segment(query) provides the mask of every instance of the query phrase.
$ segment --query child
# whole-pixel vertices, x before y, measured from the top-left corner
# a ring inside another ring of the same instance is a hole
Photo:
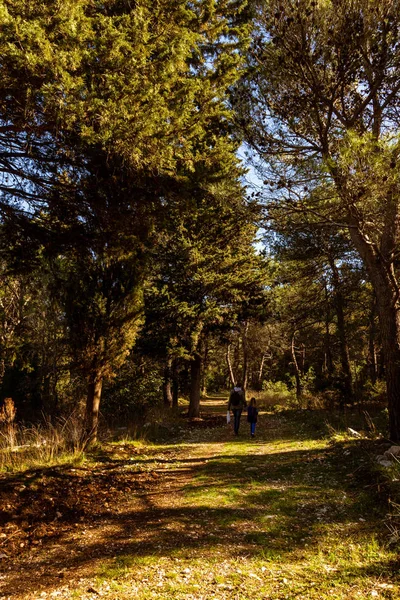
[[[247,420],[250,424],[250,429],[251,437],[254,438],[255,436],[255,432],[257,420],[258,410],[256,406],[256,400],[253,396],[250,401],[249,405],[247,409]]]

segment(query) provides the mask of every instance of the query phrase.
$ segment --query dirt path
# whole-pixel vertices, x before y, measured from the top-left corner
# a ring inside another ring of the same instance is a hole
[[[182,489],[191,482],[196,472],[221,450],[221,444],[203,443],[211,438],[211,431],[194,428],[183,436],[188,440],[176,446],[151,446],[138,448],[130,444],[106,447],[105,455],[92,465],[77,467],[56,467],[32,472],[8,480],[2,495],[4,523],[0,539],[1,572],[0,577],[0,598],[18,598],[71,597],[78,583],[83,589],[90,588],[93,576],[109,558],[128,555],[142,556],[163,550],[172,549],[184,539],[191,545],[193,527],[188,511],[179,510]],[[222,403],[218,400],[211,400],[207,410],[218,414]]]
[[[3,547],[0,597],[14,600],[40,598],[105,598],[118,600],[132,598],[220,599],[347,598],[400,598],[397,578],[398,558],[395,549],[388,548],[382,538],[382,511],[375,503],[362,477],[362,456],[342,455],[348,448],[332,448],[328,441],[314,436],[301,424],[276,416],[261,416],[256,440],[250,440],[245,422],[239,438],[234,438],[226,425],[209,429],[193,428],[178,445],[158,444],[139,448],[129,444],[109,448],[91,464],[31,473],[9,483],[2,500],[10,514],[17,512],[3,526]],[[217,399],[208,401],[207,410],[222,414],[224,405]]]

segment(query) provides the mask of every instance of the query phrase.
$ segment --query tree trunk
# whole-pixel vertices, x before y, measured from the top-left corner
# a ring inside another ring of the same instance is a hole
[[[371,306],[369,318],[369,325],[368,348],[368,370],[370,379],[373,384],[375,384],[377,380],[378,369],[377,362],[376,339],[376,325],[375,321],[376,311],[376,302],[375,297]]]
[[[341,284],[339,272],[333,258],[329,256],[329,263],[331,267],[333,277],[334,297],[334,302],[337,319],[337,327],[339,342],[341,365],[341,369],[343,381],[343,390],[345,399],[352,401],[353,399],[353,383],[350,364],[349,350],[348,346],[345,323],[344,307],[345,303],[341,288]]]
[[[97,437],[99,416],[99,410],[101,397],[103,378],[100,372],[98,371],[92,374],[89,381],[87,393],[86,404],[85,424],[84,431],[84,437],[85,447],[97,441]]]
[[[295,349],[295,338],[297,331],[294,331],[292,335],[291,344],[291,353],[295,371],[296,389],[296,399],[300,399],[302,395],[302,389],[300,372],[296,356]]]
[[[381,298],[377,299],[377,306],[382,337],[382,343],[385,362],[385,373],[388,402],[389,417],[390,437],[392,441],[400,441],[400,316],[397,308],[386,302]]]
[[[325,301],[326,305],[325,318],[325,325],[324,348],[324,360],[323,371],[329,378],[332,377],[334,371],[334,367],[330,339],[330,322],[329,297],[328,288],[325,282]]]
[[[202,360],[202,354],[196,353],[190,364],[190,374],[191,378],[190,385],[190,402],[188,412],[188,417],[199,417],[200,413],[201,380]]]
[[[206,397],[207,395],[207,390],[205,381],[206,379],[206,373],[208,362],[208,341],[207,339],[205,345],[204,358],[202,363],[201,380],[201,397]]]
[[[330,341],[329,322],[329,318],[327,314],[325,325],[325,338],[324,343],[325,347],[324,366],[324,371],[330,378],[333,374],[334,368]]]
[[[267,351],[265,351],[262,356],[259,369],[258,372],[257,383],[260,390],[262,389],[262,380],[264,367],[265,361],[267,355]]]
[[[305,370],[306,352],[306,347],[304,343],[302,343],[301,346],[301,373],[303,377],[305,374]]]
[[[172,365],[172,404],[173,408],[177,408],[178,406],[179,392],[179,380],[178,363],[176,359],[174,359]]]
[[[390,439],[395,442],[400,441],[400,339],[399,290],[394,275],[393,261],[385,260],[381,257],[390,256],[390,247],[394,247],[394,240],[397,236],[396,232],[390,232],[390,227],[396,228],[399,218],[388,218],[386,236],[382,236],[382,241],[380,253],[369,243],[362,236],[357,227],[350,227],[350,235],[366,266],[375,292],[382,342],[385,365],[385,373],[389,418]]]
[[[236,382],[236,380],[234,374],[230,357],[230,354],[231,344],[228,344],[227,349],[226,356],[226,360],[228,368],[229,375],[232,386],[234,386]]]
[[[163,389],[163,399],[165,407],[171,407],[173,401],[171,384],[172,384],[171,380],[172,376],[171,370],[172,364],[172,359],[167,357],[166,363],[164,368]]]
[[[242,329],[242,333],[241,338],[242,336],[243,358],[243,364],[242,383],[242,387],[245,395],[247,386],[248,376],[248,350],[247,337],[249,325],[249,321],[246,321]]]

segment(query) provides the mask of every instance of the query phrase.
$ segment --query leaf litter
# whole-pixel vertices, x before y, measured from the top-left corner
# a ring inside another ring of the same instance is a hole
[[[191,428],[184,441],[176,446],[156,445],[138,449],[128,443],[125,447],[105,446],[100,460],[94,456],[83,466],[50,467],[14,477],[2,477],[0,499],[3,509],[0,522],[0,596],[11,600],[49,598],[141,600],[146,598],[194,600],[301,599],[334,598],[339,599],[398,598],[398,555],[395,549],[388,550],[380,533],[381,514],[372,504],[360,510],[365,500],[361,470],[348,469],[355,477],[348,478],[327,440],[298,440],[296,446],[296,425],[274,414],[260,419],[256,444],[242,433],[238,440],[232,438],[231,431],[218,423],[213,429]]]

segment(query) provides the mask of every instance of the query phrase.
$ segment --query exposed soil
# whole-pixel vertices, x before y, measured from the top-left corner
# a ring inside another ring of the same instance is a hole
[[[104,559],[121,554],[132,553],[145,554],[163,546],[173,547],[176,542],[175,536],[168,533],[170,524],[176,517],[176,510],[179,505],[181,489],[192,480],[193,475],[220,446],[205,445],[200,442],[208,440],[210,428],[218,427],[226,437],[223,415],[205,414],[199,419],[183,420],[182,427],[188,431],[183,435],[190,438],[190,445],[173,448],[136,447],[130,444],[122,445],[104,444],[102,454],[93,456],[94,463],[86,466],[61,466],[39,469],[14,476],[2,476],[0,480],[0,556],[1,563],[0,597],[16,600],[43,597],[52,592],[59,598],[69,598],[76,582],[91,576]]]
[[[225,401],[216,399],[207,403],[212,413],[201,420],[182,420],[179,443],[162,442],[154,445],[108,444],[81,466],[68,465],[34,470],[17,476],[2,476],[0,492],[0,597],[12,600],[48,598],[73,598],[85,600],[101,597],[116,600],[129,598],[246,599],[371,598],[397,599],[399,555],[392,551],[387,556],[374,540],[382,534],[385,507],[374,506],[377,483],[371,480],[361,449],[355,446],[332,447],[328,442],[311,441],[297,423],[288,424],[278,416],[261,417],[255,441],[250,439],[247,424],[243,423],[240,438],[235,438],[224,417]],[[244,572],[242,561],[252,562],[252,572]],[[108,573],[111,564],[119,565],[117,574]],[[356,552],[368,554],[364,565]],[[125,560],[130,565],[129,574],[124,576]],[[177,560],[180,568],[167,572]],[[140,567],[151,561],[151,567]]]

